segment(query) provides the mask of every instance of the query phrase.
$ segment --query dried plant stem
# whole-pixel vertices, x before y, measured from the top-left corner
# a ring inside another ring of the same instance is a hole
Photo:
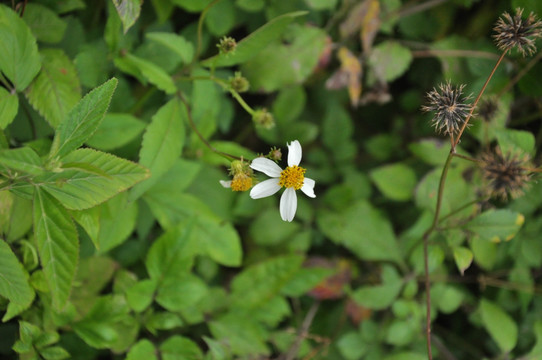
[[[186,107],[188,122],[193,131],[195,132],[204,145],[212,151],[219,155],[224,157],[229,160],[241,160],[243,159],[235,156],[221,151],[212,146],[199,131],[193,120],[191,113],[190,106],[184,96],[179,92],[177,95]]]
[[[469,120],[471,119],[475,109],[489,82],[495,73],[495,72],[504,58],[508,51],[504,51],[501,55],[497,61],[490,74],[486,80],[483,86],[471,107],[470,111],[465,120],[462,127],[459,132],[452,146],[452,151],[455,152],[455,149],[460,140],[463,133],[468,124]]]

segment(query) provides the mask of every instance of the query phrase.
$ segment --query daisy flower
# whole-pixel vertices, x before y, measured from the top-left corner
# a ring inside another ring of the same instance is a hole
[[[295,215],[297,207],[297,201],[296,190],[300,190],[308,196],[312,198],[316,197],[314,193],[315,180],[305,177],[306,168],[298,167],[302,157],[302,149],[299,141],[295,140],[288,145],[288,166],[283,170],[273,161],[269,159],[261,157],[253,160],[250,166],[253,169],[262,172],[271,177],[271,179],[266,180],[255,185],[252,189],[250,193],[251,198],[256,199],[267,197],[273,195],[283,187],[285,188],[280,200],[280,212],[282,220],[291,222]]]

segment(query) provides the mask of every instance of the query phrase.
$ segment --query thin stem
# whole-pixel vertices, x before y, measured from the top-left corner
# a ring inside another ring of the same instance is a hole
[[[242,160],[242,158],[223,152],[217,149],[210,144],[203,136],[199,131],[196,126],[193,120],[191,113],[190,106],[184,96],[179,91],[178,96],[185,106],[187,111],[187,116],[189,124],[192,129],[197,135],[204,145],[217,154],[224,157],[229,160]]]
[[[303,339],[307,337],[309,329],[318,310],[320,302],[316,300],[313,304],[307,313],[299,330],[296,338],[294,342],[290,347],[288,351],[284,356],[284,360],[291,360],[295,359],[300,346]]]
[[[497,61],[490,74],[486,80],[483,86],[471,107],[470,111],[465,120],[462,127],[459,132],[457,136],[453,145],[453,151],[455,151],[455,148],[459,142],[462,134],[467,126],[470,119],[471,119],[475,109],[489,82],[495,73],[498,67],[504,58],[508,51],[504,51],[501,55]]]
[[[215,0],[209,4],[202,12],[199,19],[198,23],[197,32],[197,43],[196,50],[192,63],[194,63],[199,58],[201,50],[202,42],[202,32],[203,22],[209,10],[221,0]]]
[[[455,157],[462,158],[462,159],[477,163],[482,163],[484,162],[478,159],[474,158],[464,155],[456,153],[453,153],[454,158]]]

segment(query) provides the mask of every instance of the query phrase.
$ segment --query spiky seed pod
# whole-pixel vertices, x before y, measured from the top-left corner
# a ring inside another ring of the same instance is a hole
[[[471,105],[467,103],[471,96],[463,96],[463,90],[465,85],[454,87],[448,82],[439,86],[440,92],[435,88],[427,94],[428,105],[422,107],[422,111],[435,112],[432,120],[432,124],[438,132],[453,135],[459,131],[462,124],[463,124],[471,109]]]
[[[526,19],[522,18],[523,9],[517,7],[515,16],[511,16],[508,12],[503,13],[502,17],[498,20],[494,28],[495,33],[493,36],[497,47],[504,52],[516,47],[523,56],[531,55],[536,52],[535,39],[542,36],[542,22],[538,20],[535,14],[532,11]]]
[[[499,104],[496,98],[490,97],[483,100],[478,104],[477,111],[479,117],[483,120],[487,122],[491,121],[496,115],[499,108]]]
[[[523,155],[519,153],[508,153],[504,156],[498,147],[492,152],[483,153],[481,157],[482,165],[482,175],[484,179],[488,184],[488,195],[506,200],[509,198],[515,198],[523,194],[523,190],[527,187],[530,176],[528,169],[529,165],[529,155]]]

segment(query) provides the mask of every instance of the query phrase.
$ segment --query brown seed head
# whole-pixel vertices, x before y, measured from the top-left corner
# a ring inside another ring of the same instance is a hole
[[[497,22],[494,28],[495,33],[493,36],[497,47],[502,51],[506,52],[516,47],[523,56],[531,55],[536,52],[535,39],[542,36],[542,22],[538,20],[535,14],[532,11],[527,18],[522,18],[523,9],[517,7],[515,16],[512,16],[505,11],[502,16]]]
[[[523,194],[523,190],[527,187],[530,176],[528,169],[529,155],[522,155],[518,153],[508,153],[504,156],[499,148],[495,148],[493,152],[484,153],[481,157],[482,163],[483,178],[489,184],[488,189],[488,194],[493,197],[498,197],[504,200],[511,198],[515,198]]]
[[[461,126],[464,122],[471,109],[471,105],[466,103],[470,98],[470,96],[463,96],[464,84],[454,88],[448,81],[446,84],[441,84],[439,87],[440,92],[435,89],[427,93],[427,99],[429,104],[421,107],[423,111],[431,111],[435,113],[432,120],[432,124],[438,132],[452,135],[458,132]]]

